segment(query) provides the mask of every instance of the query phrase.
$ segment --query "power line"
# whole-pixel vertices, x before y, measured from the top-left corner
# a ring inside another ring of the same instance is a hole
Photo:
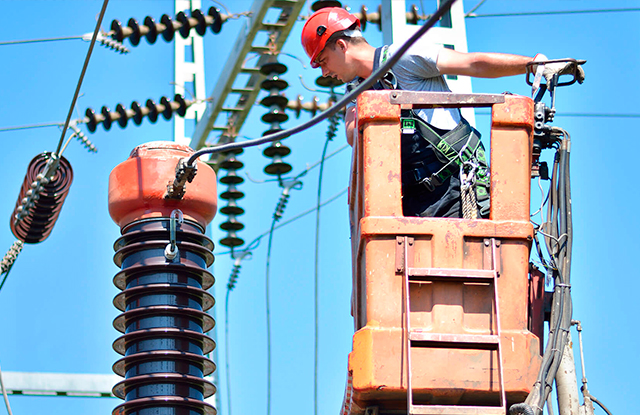
[[[575,14],[603,13],[622,12],[639,12],[640,8],[623,8],[619,9],[604,9],[582,10],[553,11],[533,12],[523,12],[503,13],[481,14],[468,13],[464,17],[471,18],[494,17],[504,17],[525,16],[548,15]]]
[[[15,131],[17,130],[30,129],[49,127],[53,127],[55,126],[60,127],[64,125],[64,123],[60,122],[52,122],[48,123],[44,123],[28,125],[16,126],[0,128],[0,132]]]
[[[0,42],[0,46],[9,45],[25,44],[34,43],[49,42],[56,41],[73,40],[82,39],[87,35],[81,35],[79,36],[57,37],[53,38],[31,39],[26,40],[22,40],[6,41]]]

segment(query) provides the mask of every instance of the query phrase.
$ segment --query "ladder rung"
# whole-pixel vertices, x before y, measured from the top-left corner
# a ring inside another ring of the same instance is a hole
[[[262,24],[264,29],[280,29],[288,25],[285,23],[265,23],[263,22]]]
[[[234,88],[230,90],[233,93],[243,94],[255,92],[253,88]]]
[[[482,335],[460,334],[432,333],[419,330],[412,330],[409,336],[410,341],[419,341],[435,343],[451,343],[470,346],[473,345],[486,347],[491,345],[495,346],[499,345],[499,337],[496,335]]]
[[[223,107],[221,110],[224,112],[241,112],[246,110],[246,108],[244,107]]]
[[[410,282],[412,282],[411,277],[426,277],[432,279],[436,278],[451,279],[485,280],[493,280],[496,274],[495,270],[464,269],[448,268],[410,268],[407,269],[407,273],[410,278]]]
[[[246,73],[258,73],[260,72],[260,68],[256,67],[242,67],[240,70],[241,72]]]
[[[506,412],[506,408],[502,407],[465,406],[430,405],[412,405],[412,409],[408,415],[504,415]]]

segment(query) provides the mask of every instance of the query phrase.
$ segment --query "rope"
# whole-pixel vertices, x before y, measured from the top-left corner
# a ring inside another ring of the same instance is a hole
[[[461,186],[461,195],[462,201],[463,219],[478,219],[477,201],[474,186],[466,184]]]

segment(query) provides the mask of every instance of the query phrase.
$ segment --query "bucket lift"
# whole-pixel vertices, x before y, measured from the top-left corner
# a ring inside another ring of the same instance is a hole
[[[529,220],[531,167],[534,123],[534,102],[526,97],[511,95],[465,94],[398,91],[372,91],[361,94],[357,103],[358,138],[354,148],[349,200],[352,231],[353,285],[352,310],[356,331],[353,337],[353,350],[349,356],[350,399],[342,413],[396,414],[504,415],[510,403],[524,401],[535,381],[542,357],[543,285],[540,275],[529,275],[529,257],[534,228]],[[403,217],[402,212],[400,161],[401,109],[427,107],[492,107],[490,164],[491,172],[491,210],[489,219],[462,219]]]

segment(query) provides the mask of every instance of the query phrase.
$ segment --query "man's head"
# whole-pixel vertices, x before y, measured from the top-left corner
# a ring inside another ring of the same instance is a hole
[[[343,56],[332,54],[338,48],[342,51],[347,44],[365,42],[360,30],[360,19],[341,8],[335,7],[321,9],[314,13],[307,21],[302,31],[302,45],[311,60],[311,66],[315,68],[322,67],[324,76],[335,76],[346,82],[354,78],[342,79],[341,73],[345,71],[346,67]]]

